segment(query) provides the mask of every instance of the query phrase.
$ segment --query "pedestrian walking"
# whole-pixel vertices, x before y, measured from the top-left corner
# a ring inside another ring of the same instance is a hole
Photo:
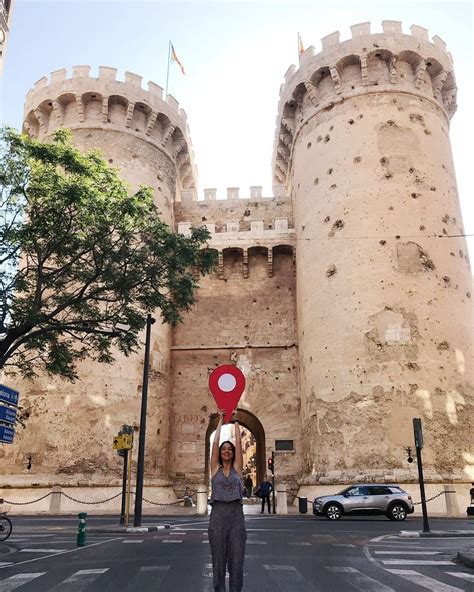
[[[221,429],[225,411],[219,411],[220,417],[213,442],[211,458],[211,476],[212,490],[210,502],[212,506],[208,531],[211,550],[213,570],[213,592],[226,592],[225,583],[226,567],[229,573],[229,592],[241,592],[243,585],[243,568],[247,535],[245,525],[242,501],[242,473],[243,459],[240,428],[238,421],[233,419],[235,426],[235,445],[228,440],[219,445]]]
[[[474,505],[474,482],[470,484],[472,485],[472,486],[470,490],[470,504],[473,505]]]
[[[253,484],[253,483],[252,479],[250,475],[247,475],[244,481],[244,484],[246,491],[247,498],[250,498],[252,494]]]
[[[268,480],[266,474],[263,481],[260,485],[258,489],[262,502],[261,513],[264,513],[265,503],[267,503],[268,509],[268,513],[271,514],[270,501],[270,494],[273,490],[272,484]]]

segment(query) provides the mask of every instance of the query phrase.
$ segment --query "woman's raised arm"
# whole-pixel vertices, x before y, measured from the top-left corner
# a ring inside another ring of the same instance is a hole
[[[211,478],[216,474],[219,468],[219,446],[221,429],[224,415],[225,411],[219,411],[219,421],[216,429],[212,446],[211,461]]]
[[[235,420],[235,446],[236,450],[234,464],[234,469],[238,472],[239,476],[242,476],[243,462],[243,457],[241,439],[241,429],[239,424],[237,420]]]

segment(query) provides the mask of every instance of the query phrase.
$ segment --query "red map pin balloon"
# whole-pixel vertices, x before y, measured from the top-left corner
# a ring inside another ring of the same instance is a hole
[[[209,378],[209,388],[217,404],[219,410],[225,410],[224,423],[228,423],[230,421],[232,414],[238,403],[245,388],[245,377],[241,370],[235,366],[231,365],[221,365],[214,369]]]

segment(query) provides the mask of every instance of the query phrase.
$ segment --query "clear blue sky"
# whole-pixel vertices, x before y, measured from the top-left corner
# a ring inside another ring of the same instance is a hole
[[[427,27],[431,36],[438,35],[444,39],[453,55],[459,90],[458,96],[459,108],[453,120],[451,134],[466,231],[474,234],[474,206],[472,202],[472,107],[474,103],[472,76],[472,4],[465,2],[344,2],[191,2],[129,1],[113,0],[98,2],[70,1],[16,0],[2,84],[1,120],[17,127],[21,126],[24,96],[36,80],[53,70],[78,64],[102,65],[117,66],[121,80],[125,69],[143,75],[144,82],[151,80],[165,86],[168,43],[170,38],[186,70],[186,76],[182,76],[176,66],[171,68],[169,92],[175,96],[187,112],[200,178],[200,192],[205,187],[216,187],[223,197],[227,186],[241,186],[241,196],[247,196],[249,185],[264,185],[264,194],[271,195],[271,177],[270,164],[279,88],[284,74],[290,64],[297,62],[296,32],[300,31],[305,46],[313,45],[320,51],[320,38],[336,30],[340,30],[342,39],[350,37],[350,24],[371,20],[373,32],[381,31],[381,21],[385,19],[400,20],[407,34],[412,23]],[[470,242],[471,254],[474,257],[474,242]]]

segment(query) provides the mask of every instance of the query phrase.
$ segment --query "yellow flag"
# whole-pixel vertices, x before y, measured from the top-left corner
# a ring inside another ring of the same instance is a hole
[[[171,55],[172,61],[176,62],[179,66],[183,75],[185,75],[185,71],[184,68],[179,59],[172,44],[171,45]]]

